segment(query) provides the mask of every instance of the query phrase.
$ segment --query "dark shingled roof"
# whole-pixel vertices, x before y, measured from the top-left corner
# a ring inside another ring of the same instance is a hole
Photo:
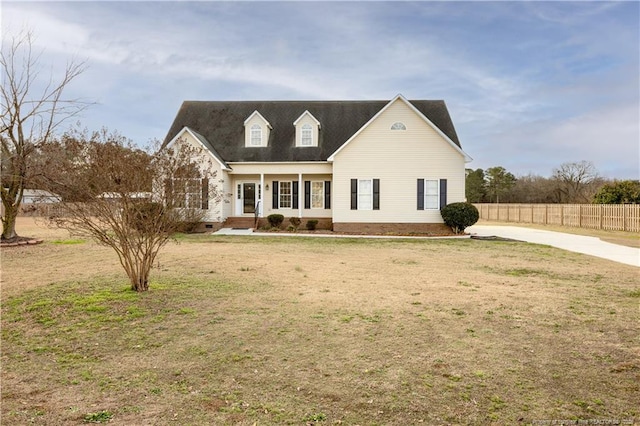
[[[163,143],[169,142],[186,126],[206,139],[219,157],[226,162],[269,162],[292,161],[324,161],[341,146],[385,106],[390,101],[184,101]],[[408,101],[455,143],[460,148],[459,141],[444,101],[439,100]],[[272,126],[267,147],[245,147],[244,122],[254,111],[258,111]],[[293,122],[307,110],[320,122],[318,147],[295,148],[295,129]]]

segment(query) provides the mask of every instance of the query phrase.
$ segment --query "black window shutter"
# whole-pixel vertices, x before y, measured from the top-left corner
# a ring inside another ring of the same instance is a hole
[[[278,209],[279,205],[279,192],[278,194],[279,186],[279,182],[277,181],[273,181],[272,184],[272,208],[274,209]]]
[[[299,197],[298,193],[299,193],[298,189],[299,183],[298,181],[292,181],[292,208],[294,209],[298,209],[299,205]]]
[[[304,208],[306,209],[310,209],[311,207],[311,182],[309,181],[304,181]]]
[[[380,192],[380,180],[378,179],[373,179],[373,210],[379,210],[380,208],[379,196]]]
[[[209,179],[207,178],[203,178],[202,181],[202,204],[201,209],[205,210],[209,209]]]
[[[420,210],[424,210],[424,187],[425,183],[424,179],[418,179],[417,182],[417,209]]]
[[[331,207],[331,181],[325,181],[324,184],[324,205],[325,209],[330,209]]]
[[[447,205],[447,179],[440,179],[440,209],[441,209]]]
[[[357,210],[357,189],[358,183],[357,179],[351,179],[351,210]]]

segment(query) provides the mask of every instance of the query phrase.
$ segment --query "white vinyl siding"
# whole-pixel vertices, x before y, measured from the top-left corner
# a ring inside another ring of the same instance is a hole
[[[333,168],[332,208],[334,222],[417,223],[443,223],[439,209],[420,210],[416,209],[416,178],[425,178],[425,174],[447,180],[447,203],[465,201],[464,181],[465,177],[465,157],[445,140],[426,122],[407,105],[401,99],[397,99],[334,157]],[[361,211],[351,209],[351,178],[368,176],[379,178],[384,185],[380,192],[380,210]],[[391,126],[397,122],[405,124],[407,130],[403,131],[391,130]]]
[[[244,121],[245,133],[245,147],[252,147],[254,148],[267,146],[270,134],[271,126],[269,122],[258,111],[254,111],[254,113]]]
[[[296,130],[295,142],[297,147],[314,147],[318,146],[318,140],[319,136],[320,124],[316,118],[307,111],[305,111],[293,124]]]
[[[208,179],[206,191],[209,193],[215,192],[220,193],[231,193],[233,188],[231,181],[228,177],[228,172],[224,170],[218,160],[211,154],[209,150],[203,147],[201,142],[196,139],[188,132],[183,132],[178,140],[176,140],[175,144],[185,143],[200,151],[196,155],[197,161],[203,165],[202,172],[210,173],[214,173],[222,179]],[[203,212],[205,215],[202,221],[209,222],[219,222],[230,216],[232,212],[231,208],[232,203],[210,199],[207,204],[207,209]],[[196,208],[202,207],[205,203],[200,204],[198,201],[202,202],[202,190],[204,185],[200,179],[197,179],[198,192],[195,189],[196,183],[193,182],[185,186],[184,192],[185,196],[182,204]],[[204,166],[211,163],[211,168]]]

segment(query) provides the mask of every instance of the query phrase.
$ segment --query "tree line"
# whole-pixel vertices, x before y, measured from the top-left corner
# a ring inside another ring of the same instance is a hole
[[[516,176],[501,166],[492,167],[485,170],[481,169],[466,169],[466,193],[467,201],[473,203],[521,203],[525,204],[544,203],[552,203],[575,204],[582,203],[619,204],[640,203],[640,180],[624,180],[608,179],[601,176],[592,162],[583,160],[578,162],[567,162],[553,169],[550,177],[531,174]]]

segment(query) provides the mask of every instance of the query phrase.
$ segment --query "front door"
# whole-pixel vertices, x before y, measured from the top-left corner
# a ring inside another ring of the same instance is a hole
[[[256,183],[242,183],[243,201],[243,214],[255,214],[256,198]]]

